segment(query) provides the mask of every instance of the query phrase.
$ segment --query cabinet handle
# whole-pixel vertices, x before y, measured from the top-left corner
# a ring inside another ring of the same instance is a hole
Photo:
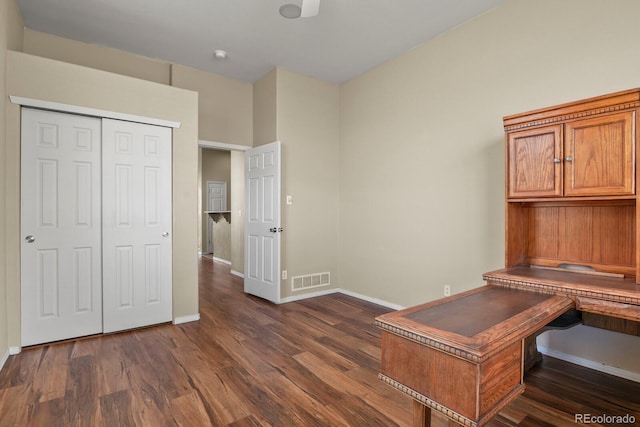
[[[565,158],[566,162],[573,162],[573,157],[569,156]]]
[[[554,158],[553,161],[555,164],[561,163],[561,159],[559,158]]]

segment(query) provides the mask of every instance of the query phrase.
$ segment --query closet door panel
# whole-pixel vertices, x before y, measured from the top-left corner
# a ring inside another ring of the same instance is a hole
[[[21,315],[22,345],[25,346],[94,334],[102,332],[101,247],[100,151],[101,123],[100,119],[62,113],[22,108],[21,179]]]
[[[103,266],[104,332],[110,332],[139,327],[172,320],[171,217],[171,129],[161,127],[103,119],[103,171],[104,175],[103,196]]]

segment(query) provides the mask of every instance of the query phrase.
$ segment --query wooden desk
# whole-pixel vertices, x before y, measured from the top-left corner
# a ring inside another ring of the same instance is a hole
[[[430,426],[431,409],[440,412],[456,423],[469,427],[481,426],[523,391],[523,345],[524,339],[567,310],[575,306],[571,298],[497,286],[486,286],[457,295],[377,317],[375,322],[382,330],[381,380],[414,398],[414,425]]]

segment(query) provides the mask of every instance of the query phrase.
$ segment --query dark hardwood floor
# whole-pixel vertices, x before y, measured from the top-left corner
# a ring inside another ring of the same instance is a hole
[[[200,262],[200,321],[175,326],[170,324],[116,334],[29,348],[9,359],[0,373],[0,426],[377,426],[412,425],[411,400],[377,379],[380,353],[379,333],[372,320],[389,309],[338,294],[277,306],[244,294],[241,279],[230,274],[228,266],[203,258]],[[489,426],[575,426],[574,413],[621,415],[633,414],[640,423],[640,384],[624,380],[546,357],[542,363],[528,372],[526,392],[492,420]],[[439,417],[433,425],[446,425]]]

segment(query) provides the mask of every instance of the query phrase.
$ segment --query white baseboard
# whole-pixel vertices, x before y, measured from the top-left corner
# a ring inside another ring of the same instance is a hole
[[[230,271],[231,274],[239,277],[244,278],[244,274],[239,272],[232,269]]]
[[[8,359],[10,353],[8,348],[0,360],[0,371],[1,371],[4,365]]]
[[[640,373],[629,371],[600,363],[595,361],[579,357],[554,350],[539,345],[538,350],[544,355],[558,359],[601,372],[640,383]]]
[[[343,289],[339,289],[339,292],[344,294],[350,296],[369,302],[388,308],[395,310],[400,310],[405,308],[405,307],[379,299],[370,297],[357,293],[349,291]]]
[[[9,354],[12,355],[16,355],[20,353],[21,353],[21,347],[14,346],[16,347],[9,347]]]
[[[402,306],[360,294],[339,288],[333,288],[319,291],[300,294],[287,297],[280,300],[280,303],[285,303],[292,302],[335,293],[340,293],[365,301],[395,310],[404,309]]]
[[[173,320],[173,324],[176,325],[200,320],[200,315],[198,312],[197,314],[185,316],[181,316],[177,317]]]
[[[316,297],[327,295],[335,293],[340,292],[340,289],[333,288],[333,289],[322,290],[320,291],[312,292],[289,296],[281,299],[279,303],[286,303],[303,300]]]
[[[230,265],[232,264],[231,261],[230,261],[220,258],[213,256],[213,260],[224,264]]]

